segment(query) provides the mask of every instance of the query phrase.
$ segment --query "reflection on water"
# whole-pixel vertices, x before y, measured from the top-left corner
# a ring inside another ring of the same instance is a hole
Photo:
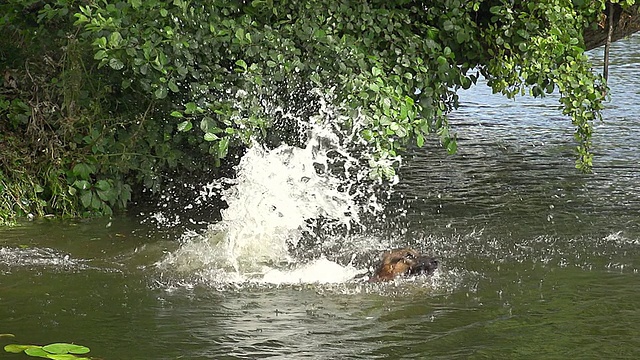
[[[640,314],[637,310],[640,286],[640,172],[637,137],[640,130],[640,54],[640,35],[614,45],[611,72],[612,100],[604,114],[606,122],[596,125],[594,175],[583,175],[574,171],[572,129],[567,119],[560,117],[555,98],[505,100],[478,86],[461,96],[462,108],[452,116],[452,125],[459,133],[459,153],[450,157],[437,147],[412,150],[401,173],[403,179],[387,204],[387,216],[378,218],[365,234],[353,235],[326,247],[351,250],[368,246],[411,246],[436,254],[443,264],[433,278],[384,284],[342,283],[334,284],[232,284],[222,287],[173,277],[152,265],[178,246],[161,235],[147,237],[144,229],[127,218],[114,219],[111,226],[101,221],[75,223],[39,222],[0,232],[0,333],[14,333],[20,343],[76,342],[90,347],[94,356],[106,359],[191,359],[316,358],[320,359],[433,358],[639,358]],[[0,337],[0,345],[15,341]]]
[[[452,127],[457,130],[460,146],[457,154],[449,156],[435,146],[411,151],[409,165],[403,169],[399,195],[394,201],[415,210],[409,212],[409,223],[429,221],[471,224],[504,232],[506,227],[516,232],[547,234],[585,234],[597,232],[605,235],[612,232],[623,231],[631,236],[638,236],[638,214],[640,210],[640,174],[638,159],[640,128],[640,103],[635,95],[640,94],[640,64],[636,51],[640,36],[635,36],[625,42],[618,43],[613,50],[617,60],[611,66],[610,82],[612,99],[603,114],[604,121],[595,125],[594,146],[594,174],[584,175],[576,172],[573,167],[575,159],[572,127],[568,119],[562,116],[556,97],[552,95],[544,99],[522,98],[512,101],[493,95],[488,87],[479,86],[461,95],[461,108],[451,116]],[[602,55],[596,52],[593,57],[600,59]]]

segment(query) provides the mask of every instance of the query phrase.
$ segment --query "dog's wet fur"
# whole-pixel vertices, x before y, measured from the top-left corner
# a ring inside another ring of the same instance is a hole
[[[402,248],[388,251],[383,254],[379,263],[369,278],[369,282],[377,282],[390,281],[397,278],[421,275],[431,275],[438,267],[438,261],[436,258],[421,254],[415,250],[410,248]]]

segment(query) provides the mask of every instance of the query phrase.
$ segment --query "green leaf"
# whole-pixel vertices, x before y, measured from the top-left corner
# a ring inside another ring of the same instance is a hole
[[[497,15],[501,14],[503,7],[499,6],[494,6],[490,8],[490,12]]]
[[[454,139],[450,139],[446,145],[447,150],[449,154],[453,154],[457,152],[457,143]]]
[[[247,71],[247,65],[245,61],[241,59],[236,61],[236,65],[240,67],[245,71]]]
[[[109,40],[109,45],[113,47],[118,47],[122,41],[123,39],[120,33],[116,31],[111,34]]]
[[[97,190],[96,193],[97,197],[104,202],[114,200],[114,194],[112,191],[108,190],[104,191],[100,190]]]
[[[121,83],[121,85],[123,89],[127,89],[131,86],[132,82],[132,79],[128,79],[123,79]]]
[[[103,201],[102,203],[102,201],[98,195],[94,193],[92,196],[91,201],[91,208],[95,210],[98,210],[102,208]],[[92,192],[93,194],[93,191]]]
[[[178,124],[177,129],[177,130],[181,132],[185,132],[190,130],[192,129],[192,125],[191,121],[187,120],[188,121],[184,121]]]
[[[179,92],[179,88],[178,87],[173,79],[171,79],[168,83],[168,87],[171,91],[175,93]]]
[[[204,133],[214,132],[214,129],[217,129],[217,122],[212,118],[208,116],[202,119],[200,123],[200,128]]]
[[[370,141],[373,139],[373,132],[369,129],[364,129],[360,134],[362,138],[369,142]]]
[[[436,40],[438,37],[439,30],[435,28],[429,28],[427,31],[427,37],[432,40]]]
[[[107,44],[107,40],[106,37],[101,37],[97,39],[94,42],[95,45],[101,48],[106,48]]]
[[[469,35],[466,32],[460,31],[456,33],[456,41],[460,44],[461,44],[470,40],[470,39]]]
[[[112,187],[111,183],[109,181],[105,180],[100,180],[96,183],[95,187],[103,191],[107,191],[111,189]]]
[[[227,157],[226,156],[228,152],[229,138],[230,137],[225,137],[220,140],[219,145],[218,157],[221,158]]]
[[[34,345],[26,345],[14,344],[10,344],[3,347],[6,352],[13,353],[20,353],[30,348],[40,348],[40,346]]]
[[[154,96],[155,95],[157,99],[163,99],[167,97],[168,93],[167,88],[163,86],[161,86],[154,92]]]
[[[402,119],[406,119],[408,115],[408,112],[409,108],[405,105],[407,104],[401,104],[400,107],[400,113],[398,118],[402,120]]]
[[[48,358],[49,353],[45,351],[39,346],[35,346],[24,350],[25,354],[34,357]]]
[[[320,77],[318,73],[314,72],[314,73],[310,75],[310,80],[317,85],[320,86],[322,85],[322,83],[320,79]]]
[[[83,179],[88,179],[90,174],[96,173],[95,172],[95,168],[92,166],[88,164],[84,163],[78,163],[73,167],[72,172],[75,176],[80,178]]]
[[[240,27],[236,29],[235,34],[236,38],[240,40],[240,41],[244,41],[245,36],[245,32],[243,28]]]
[[[112,69],[116,70],[120,70],[124,68],[124,63],[120,60],[116,58],[113,58],[109,59],[109,65]]]
[[[169,114],[173,117],[179,118],[183,118],[184,117],[182,113],[179,111],[174,111]]]
[[[198,108],[196,104],[192,102],[188,102],[190,103],[185,104],[185,113],[188,114],[193,114],[197,112],[198,110]]]
[[[205,133],[204,138],[204,140],[209,141],[214,141],[219,139],[219,138],[216,134],[212,133]]]
[[[107,53],[106,50],[99,50],[95,53],[94,58],[96,60],[101,60],[107,57]]]
[[[81,195],[80,199],[82,204],[84,208],[89,208],[92,202],[92,198],[93,196],[91,191],[86,191]]]
[[[91,7],[89,6],[80,6],[79,8],[82,13],[87,16],[91,16],[92,12]]]
[[[68,354],[66,353],[75,354],[85,354],[91,351],[88,347],[79,345],[67,343],[54,343],[42,347],[42,349],[53,354]]]
[[[91,360],[90,358],[84,357],[79,357],[75,355],[69,354],[52,354],[47,356],[49,357],[47,358],[54,360]]]
[[[76,180],[73,184],[73,185],[76,189],[85,190],[90,189],[91,187],[91,185],[89,181],[85,180]]]

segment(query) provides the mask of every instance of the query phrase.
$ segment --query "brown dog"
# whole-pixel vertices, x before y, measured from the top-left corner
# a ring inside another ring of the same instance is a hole
[[[401,249],[395,249],[384,253],[380,262],[374,273],[369,280],[370,282],[389,281],[401,276],[412,276],[424,274],[431,275],[438,268],[438,262],[436,258],[423,255],[410,248],[403,248]]]

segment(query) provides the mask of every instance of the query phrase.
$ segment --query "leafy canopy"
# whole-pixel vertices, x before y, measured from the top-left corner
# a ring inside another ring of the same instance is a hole
[[[230,142],[244,141],[263,132],[273,123],[262,99],[269,97],[273,103],[286,106],[292,91],[309,93],[312,88],[330,91],[335,102],[365,117],[365,125],[359,135],[373,147],[376,161],[392,157],[413,138],[420,147],[429,133],[436,132],[449,152],[455,151],[456,143],[450,132],[445,115],[459,104],[456,90],[470,87],[482,73],[494,91],[512,97],[527,90],[536,97],[559,89],[564,110],[576,127],[576,138],[579,142],[577,167],[586,171],[591,167],[590,141],[593,120],[598,118],[605,92],[602,78],[593,73],[583,48],[582,32],[604,9],[605,1],[463,1],[459,0],[421,1],[232,1],[224,0],[197,2],[177,0],[171,2],[131,0],[102,2],[81,7],[77,19],[94,39],[95,59],[123,74],[122,87],[134,87],[161,99],[170,98],[175,107],[174,115],[178,131],[187,131],[196,123],[204,133],[204,139],[211,142],[210,152],[223,159]],[[378,168],[385,175],[393,174],[391,168]],[[241,91],[252,96],[236,96]]]
[[[591,166],[590,142],[593,122],[599,120],[606,87],[601,76],[594,74],[584,51],[582,32],[587,26],[596,26],[605,9],[605,0],[552,0],[530,1],[494,0],[380,1],[206,0],[202,1],[112,0],[42,2],[37,0],[8,0],[0,2],[0,28],[7,36],[0,38],[0,68],[4,77],[0,99],[0,222],[8,216],[49,213],[72,215],[111,214],[112,210],[125,208],[137,187],[160,193],[167,178],[224,171],[234,163],[228,153],[240,150],[254,139],[267,143],[275,140],[301,144],[296,127],[306,126],[291,120],[291,115],[312,123],[322,101],[328,101],[349,120],[334,124],[354,146],[366,145],[373,176],[392,177],[395,159],[411,141],[421,146],[435,135],[450,153],[456,150],[455,136],[451,133],[445,115],[458,106],[457,90],[471,86],[482,74],[494,91],[510,97],[528,93],[537,97],[557,90],[564,112],[576,127],[577,167],[588,172]],[[627,7],[633,0],[612,1]]]

